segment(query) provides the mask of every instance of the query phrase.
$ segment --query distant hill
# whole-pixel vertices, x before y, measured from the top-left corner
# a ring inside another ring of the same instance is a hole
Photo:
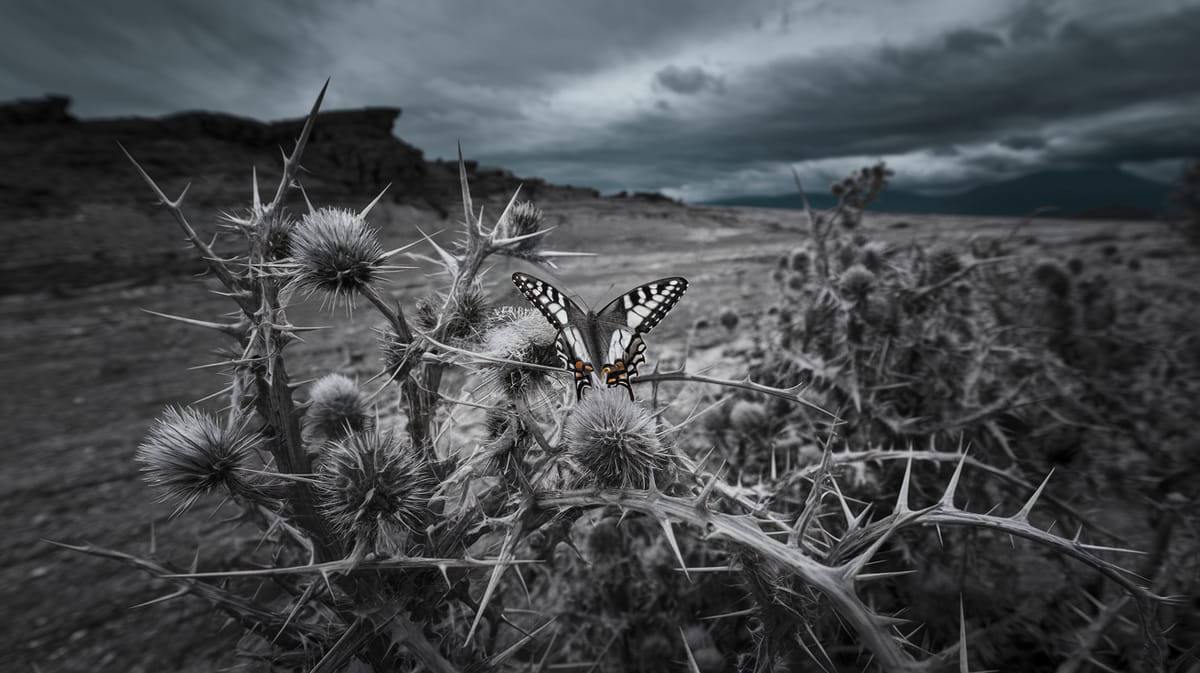
[[[1022,216],[1042,206],[1053,206],[1057,215],[1075,217],[1110,216],[1116,218],[1145,219],[1163,211],[1171,188],[1167,185],[1143,179],[1115,168],[1063,171],[1044,171],[1009,180],[982,185],[960,193],[942,196],[927,196],[888,188],[870,208],[880,212],[1001,216]],[[797,192],[768,196],[738,196],[703,202],[709,205],[729,205],[789,209],[802,209],[802,200]],[[836,200],[825,189],[807,194],[813,208],[827,209],[836,205]]]
[[[280,148],[291,148],[302,127],[304,119],[267,122],[220,113],[186,112],[158,118],[78,119],[69,113],[69,97],[54,96],[0,104],[0,155],[11,160],[0,161],[0,246],[6,253],[0,261],[0,295],[54,287],[61,290],[132,278],[155,278],[159,274],[197,272],[203,265],[183,252],[179,233],[118,147],[122,144],[172,197],[190,182],[187,209],[202,231],[215,230],[216,212],[248,203],[252,167],[256,168],[262,187],[272,190],[280,175]],[[392,134],[400,108],[374,107],[362,109],[325,111],[319,115],[303,159],[303,182],[308,195],[318,204],[360,207],[388,184],[387,200],[453,215],[462,195],[457,161],[427,160],[422,152]],[[466,161],[466,167],[476,200],[507,199],[520,184],[522,197],[542,203],[598,195],[595,190],[559,186]],[[219,255],[238,240],[233,236],[213,246]]]

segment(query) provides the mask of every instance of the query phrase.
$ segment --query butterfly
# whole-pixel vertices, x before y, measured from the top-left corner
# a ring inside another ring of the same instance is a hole
[[[513,282],[531,304],[538,309],[559,332],[557,343],[558,354],[567,369],[574,373],[577,399],[581,399],[584,389],[592,385],[592,376],[597,375],[609,387],[624,386],[633,400],[633,393],[629,378],[637,376],[637,366],[644,361],[645,344],[641,335],[655,327],[677,303],[688,287],[688,281],[681,277],[664,278],[634,288],[612,301],[598,312],[585,311],[560,291],[545,281],[517,271],[512,277]],[[599,363],[598,374],[595,363]]]

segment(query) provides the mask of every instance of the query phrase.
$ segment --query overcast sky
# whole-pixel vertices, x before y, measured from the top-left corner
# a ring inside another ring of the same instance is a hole
[[[333,77],[326,107],[397,106],[404,109],[394,132],[432,157],[452,157],[459,139],[469,158],[558,182],[615,190],[657,190],[686,199],[790,191],[790,165],[816,189],[865,162],[884,159],[896,169],[898,186],[925,191],[946,191],[1045,168],[1116,165],[1142,175],[1170,179],[1182,158],[1200,154],[1200,0],[810,0],[757,2],[668,0],[325,2],[293,0],[122,0],[0,1],[0,99],[29,98],[52,92],[71,95],[77,117],[156,115],[204,108],[264,119],[302,116],[326,77]]]

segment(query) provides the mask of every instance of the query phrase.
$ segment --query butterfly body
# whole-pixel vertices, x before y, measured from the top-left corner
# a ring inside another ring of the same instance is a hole
[[[679,277],[664,278],[635,288],[615,299],[598,312],[582,309],[573,301],[547,282],[520,272],[513,274],[513,283],[559,332],[558,343],[559,355],[567,369],[574,374],[577,397],[582,397],[583,389],[592,385],[595,378],[608,387],[623,386],[633,398],[630,378],[637,376],[637,366],[644,361],[645,344],[641,336],[659,323],[687,290],[687,281]]]

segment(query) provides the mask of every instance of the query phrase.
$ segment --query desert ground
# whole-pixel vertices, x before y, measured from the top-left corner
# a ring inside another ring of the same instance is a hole
[[[224,384],[219,372],[204,367],[225,344],[223,336],[158,318],[146,310],[212,319],[231,309],[211,280],[147,262],[138,273],[99,282],[27,288],[0,296],[0,415],[8,428],[1,443],[5,476],[0,494],[0,528],[8,533],[0,555],[0,669],[8,671],[215,671],[240,665],[232,650],[241,632],[193,596],[136,608],[172,590],[120,564],[55,547],[50,541],[98,545],[144,555],[152,549],[183,566],[226,567],[256,541],[251,533],[230,537],[216,523],[225,513],[214,498],[174,521],[141,479],[132,454],[151,422],[167,405],[189,403],[210,395]],[[543,203],[547,224],[556,227],[546,247],[595,253],[594,257],[565,259],[552,277],[595,304],[633,285],[666,275],[685,275],[692,284],[686,297],[650,340],[651,356],[682,353],[686,339],[711,362],[725,341],[735,338],[714,325],[707,334],[688,334],[700,318],[712,319],[728,306],[747,316],[762,312],[779,256],[805,239],[805,219],[800,212],[686,206],[662,201],[597,198]],[[1019,255],[1079,257],[1149,283],[1186,284],[1195,280],[1197,253],[1182,246],[1162,223],[1039,219],[1020,228],[1015,237]],[[329,325],[330,329],[309,334],[297,350],[297,381],[336,371],[365,380],[377,371],[373,313],[324,311],[314,301],[291,313],[295,323]],[[863,226],[871,235],[894,244],[1008,236],[1019,222],[1008,219],[869,214]],[[389,248],[409,243],[425,231],[438,240],[453,240],[457,219],[452,202],[449,217],[408,205],[384,204],[371,216]],[[444,281],[421,267],[394,273],[388,291],[406,305]],[[519,303],[507,275],[530,266],[505,259],[487,273],[492,298],[499,303]],[[168,242],[187,256],[174,223],[165,211],[147,215]],[[87,227],[120,233],[120,219],[92,216]],[[138,253],[93,232],[113,255]],[[1110,259],[1115,245],[1122,260],[1140,259],[1137,271]],[[214,212],[200,210],[197,221],[211,221]],[[55,226],[30,219],[25,226]]]

